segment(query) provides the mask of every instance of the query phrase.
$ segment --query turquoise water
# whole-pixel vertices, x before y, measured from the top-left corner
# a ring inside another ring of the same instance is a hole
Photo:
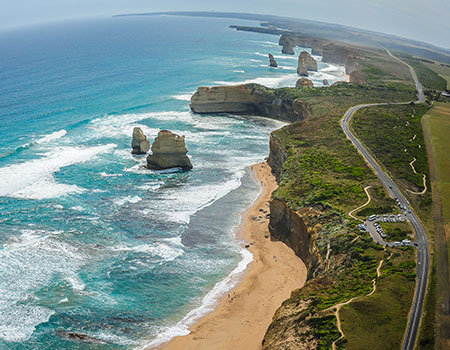
[[[296,79],[296,57],[281,55],[276,36],[233,31],[227,27],[231,24],[252,22],[219,19],[162,17],[115,18],[55,24],[0,32],[0,349],[125,349],[163,342],[175,335],[186,334],[189,324],[213,307],[218,298],[232,286],[252,258],[235,236],[241,213],[258,196],[259,188],[245,168],[267,157],[269,133],[282,125],[278,122],[258,117],[218,116],[200,116],[189,113],[189,98],[198,86],[254,81],[271,86],[294,86]],[[185,135],[194,170],[183,173],[166,174],[144,169],[145,157],[130,155],[131,129],[140,126],[152,141],[161,128]],[[343,68],[319,63],[320,71],[311,76],[317,85],[325,78],[332,82],[343,78]],[[74,342],[64,337],[62,331],[82,333],[98,339],[92,343]],[[274,53],[282,69],[268,68],[268,52]]]

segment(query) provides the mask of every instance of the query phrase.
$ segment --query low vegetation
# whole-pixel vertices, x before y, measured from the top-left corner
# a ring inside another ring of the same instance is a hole
[[[447,85],[447,81],[433,70],[429,68],[426,64],[422,62],[418,59],[407,55],[401,55],[401,59],[405,61],[413,67],[417,75],[419,80],[426,89],[437,90],[442,91],[446,89]]]
[[[312,111],[312,117],[304,121],[294,123],[274,132],[273,136],[280,142],[288,156],[282,170],[280,186],[272,196],[284,201],[301,215],[306,210],[309,214],[301,216],[307,227],[311,228],[313,236],[313,252],[318,258],[318,264],[309,270],[309,279],[304,287],[294,292],[278,311],[264,339],[263,349],[271,349],[281,335],[288,333],[290,338],[320,349],[330,349],[332,344],[341,337],[336,325],[334,306],[354,298],[378,305],[379,299],[386,298],[396,304],[395,308],[380,312],[381,319],[373,320],[374,332],[381,335],[387,326],[380,321],[386,313],[392,318],[391,341],[399,348],[406,323],[406,316],[411,304],[415,278],[414,250],[410,248],[393,249],[389,251],[374,243],[367,233],[359,232],[358,221],[349,217],[348,212],[368,200],[363,188],[371,184],[370,192],[373,200],[356,214],[362,217],[377,213],[392,213],[398,210],[395,204],[361,156],[343,133],[339,121],[349,107],[360,103],[406,101],[415,99],[415,89],[406,82],[389,82],[381,84],[374,79],[371,85],[363,85],[340,83],[327,88],[277,89],[274,93],[278,96],[288,96],[300,99],[308,104]],[[359,335],[359,328],[347,327],[344,331],[346,337],[335,344],[340,349],[352,347]],[[377,280],[382,289],[369,297],[364,297],[373,290],[373,281],[377,276],[377,266],[382,259],[392,256],[383,269],[383,275]],[[360,308],[356,311],[362,324],[369,324],[373,313]],[[406,179],[418,188],[419,180],[402,169]],[[418,169],[427,171],[426,158],[418,155]],[[409,235],[405,227],[401,226],[394,234],[400,237]],[[376,348],[376,339],[371,337],[363,348]],[[416,116],[425,112],[426,106],[417,106]],[[372,73],[377,76],[379,67],[374,67]]]
[[[407,317],[414,291],[415,277],[415,271],[414,252],[412,248],[405,249],[400,252],[394,249],[385,254],[392,254],[391,258],[387,257],[381,271],[381,275],[377,280],[376,292],[369,296],[360,297],[341,309],[340,314],[342,328],[347,340],[345,346],[346,350],[375,349],[400,349],[403,335],[406,327]]]

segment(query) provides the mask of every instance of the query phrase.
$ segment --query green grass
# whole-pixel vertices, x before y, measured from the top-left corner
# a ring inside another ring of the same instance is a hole
[[[419,80],[426,89],[438,90],[441,91],[446,89],[447,85],[447,81],[442,77],[423,63],[418,59],[410,56],[403,56],[403,55],[399,57],[412,66],[416,72],[417,76]]]
[[[421,117],[429,110],[429,106],[425,104],[420,105],[400,105],[373,107],[360,110],[355,114],[352,124],[352,128],[357,137],[368,147],[377,160],[381,163],[404,190],[408,189],[412,191],[420,192],[424,189],[422,173],[427,175],[427,187],[430,188],[428,160],[421,123]],[[431,212],[431,194],[428,190],[424,195],[412,195],[405,192],[422,212],[423,216]],[[409,164],[415,158],[413,165],[416,170],[416,175]]]
[[[405,222],[392,223],[386,222],[380,222],[380,224],[386,234],[388,238],[386,239],[389,241],[400,241],[404,239],[411,239],[412,233],[412,232],[411,228],[409,224]]]
[[[347,341],[345,345],[346,350],[375,349],[399,349],[401,344],[406,324],[408,311],[413,297],[415,281],[413,277],[415,270],[414,251],[406,250],[402,254],[394,252],[392,258],[383,266],[381,275],[377,280],[377,291],[369,297],[365,296],[358,298],[341,309],[340,314],[342,328]]]
[[[424,120],[430,130],[432,147],[434,156],[434,161],[436,164],[438,189],[441,195],[443,213],[446,223],[450,223],[450,159],[449,155],[450,145],[450,104],[446,103],[436,103],[434,107],[425,115]]]
[[[450,90],[450,67],[449,65],[441,64],[437,62],[433,63],[424,63],[426,67],[427,67],[435,72],[439,75],[444,79],[445,79],[447,83],[446,88]]]

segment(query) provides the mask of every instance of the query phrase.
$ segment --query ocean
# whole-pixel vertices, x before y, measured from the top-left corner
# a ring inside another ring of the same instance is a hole
[[[27,27],[0,32],[0,349],[139,349],[149,344],[156,345],[187,332],[193,322],[213,308],[219,298],[238,281],[252,257],[236,236],[241,214],[258,196],[260,187],[246,168],[267,158],[270,132],[282,126],[281,122],[259,117],[227,115],[194,115],[189,110],[189,98],[199,86],[255,82],[274,87],[295,86],[297,56],[282,55],[277,36],[237,31],[228,28],[229,24],[256,25],[256,22],[224,19],[156,16],[142,17],[104,18]],[[145,156],[133,156],[130,149],[132,129],[140,126],[151,142],[162,128],[184,136],[194,168],[191,172],[167,173],[144,169]],[[345,79],[343,67],[323,63],[319,61],[319,72],[310,75],[316,86],[325,78],[332,82]],[[70,340],[68,331],[92,337],[90,343]],[[268,68],[268,53],[273,53],[281,68]]]

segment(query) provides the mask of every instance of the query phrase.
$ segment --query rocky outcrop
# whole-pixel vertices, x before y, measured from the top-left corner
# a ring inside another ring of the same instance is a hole
[[[298,75],[304,77],[308,77],[309,75],[308,71],[306,67],[306,64],[302,61],[303,62],[299,62],[299,64],[297,70]]]
[[[269,166],[271,167],[272,172],[276,178],[277,182],[280,183],[281,181],[281,175],[283,166],[288,156],[287,152],[282,145],[281,140],[277,137],[275,133],[272,132],[270,136],[269,146],[270,150],[269,156],[267,161]]]
[[[343,65],[345,64],[350,53],[350,51],[347,47],[333,43],[325,43],[322,48],[322,62],[329,63],[339,64]]]
[[[181,168],[184,170],[189,170],[193,167],[190,160],[186,154],[188,152],[185,146],[185,137],[177,135],[167,130],[161,130],[152,145],[152,154],[147,157],[147,167],[150,169],[159,170],[173,168]]]
[[[356,54],[352,53],[350,53],[347,58],[345,64],[345,74],[349,75],[356,70],[359,66],[359,58]]]
[[[300,67],[301,64],[305,66],[307,70],[312,71],[318,71],[318,67],[317,62],[307,51],[302,51],[299,56],[298,61],[298,66]]]
[[[270,89],[258,84],[252,84],[243,85],[207,87],[200,87],[192,97],[190,106],[193,112],[198,113],[214,113],[230,113],[244,115],[257,115],[291,122],[302,120],[310,116],[311,112],[307,104],[298,99],[295,99],[289,96],[278,96],[277,90]]]
[[[295,42],[292,36],[290,35],[283,34],[280,38],[279,43],[282,47],[282,53],[287,54],[294,55],[295,53],[294,49],[295,45]]]
[[[270,203],[270,214],[269,230],[271,234],[271,238],[277,240],[281,241],[288,245],[294,251],[296,255],[300,257],[307,267],[309,269],[317,264],[316,258],[312,253],[312,237],[301,216],[288,206],[286,202],[274,198]]]
[[[132,146],[132,154],[144,154],[148,152],[150,147],[150,142],[148,141],[141,128],[137,127],[136,126],[133,130],[131,148]]]
[[[301,78],[297,80],[296,84],[296,88],[301,89],[307,87],[314,87],[314,86],[313,82],[309,79],[305,78]]]
[[[329,81],[327,79],[323,79],[323,81],[322,82],[324,86],[328,86],[329,85]]]
[[[352,83],[361,84],[361,85],[366,83],[364,74],[360,71],[358,70],[356,70],[349,74],[349,82]]]
[[[272,67],[278,67],[277,63],[275,59],[272,54],[267,55],[269,56],[269,66]]]

